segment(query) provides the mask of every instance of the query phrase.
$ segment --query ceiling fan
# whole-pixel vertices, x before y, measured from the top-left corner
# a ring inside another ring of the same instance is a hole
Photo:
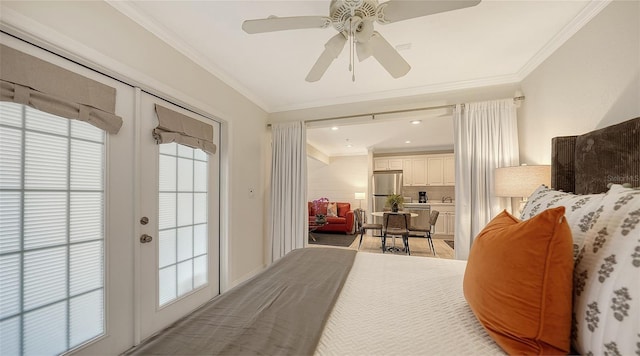
[[[376,0],[331,0],[329,8],[329,16],[321,16],[271,17],[264,19],[248,20],[244,21],[242,27],[245,32],[251,34],[297,29],[318,28],[327,28],[330,24],[339,32],[325,44],[325,49],[307,75],[306,81],[311,82],[318,81],[324,74],[330,65],[340,54],[348,40],[350,47],[349,69],[352,73],[352,80],[355,80],[354,62],[356,53],[360,62],[372,56],[390,73],[393,78],[398,78],[407,74],[411,68],[390,43],[386,41],[382,35],[373,29],[373,21],[385,24],[438,13],[460,9],[477,5],[482,0],[421,0],[391,0],[381,3]]]

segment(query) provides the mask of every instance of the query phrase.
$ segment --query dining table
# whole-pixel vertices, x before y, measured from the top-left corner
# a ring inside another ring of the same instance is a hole
[[[385,213],[394,214],[410,214],[411,218],[419,216],[417,215],[419,214],[407,211],[399,211],[395,212],[391,211],[380,211],[376,212],[371,212],[372,216],[383,217]],[[387,251],[394,252],[399,252],[402,250],[401,249],[395,246],[395,234],[392,238],[392,246],[388,248],[387,247]]]
[[[419,214],[407,211],[400,211],[396,212],[388,211],[382,211],[378,212],[372,212],[371,214],[374,216],[383,217],[384,213],[395,214],[403,214],[410,213],[411,217],[417,217],[418,215]]]

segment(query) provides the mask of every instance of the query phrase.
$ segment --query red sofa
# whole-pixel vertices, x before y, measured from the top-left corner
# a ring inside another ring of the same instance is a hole
[[[354,222],[354,214],[350,207],[350,203],[345,203],[337,202],[337,216],[327,216],[327,210],[328,202],[318,204],[317,209],[312,202],[308,202],[308,215],[309,223],[315,222],[316,214],[321,214],[326,215],[327,225],[320,227],[315,231],[322,232],[341,232],[346,234],[350,234],[353,232]]]

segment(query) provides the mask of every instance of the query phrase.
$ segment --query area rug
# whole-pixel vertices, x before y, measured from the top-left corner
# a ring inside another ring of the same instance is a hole
[[[337,233],[338,234],[322,233],[318,233],[314,232],[313,234],[316,239],[316,241],[309,237],[308,242],[309,244],[326,245],[338,246],[342,247],[346,247],[350,246],[353,242],[357,235],[349,235]]]
[[[444,242],[448,244],[453,250],[454,248],[454,241],[452,240],[444,240]]]

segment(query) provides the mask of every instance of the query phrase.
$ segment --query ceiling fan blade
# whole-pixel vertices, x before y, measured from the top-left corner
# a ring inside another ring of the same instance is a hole
[[[330,18],[322,16],[300,16],[296,17],[270,17],[265,19],[247,20],[243,22],[242,29],[247,33],[251,34],[287,30],[313,28],[327,28],[331,23]]]
[[[325,45],[325,49],[316,62],[308,74],[305,80],[309,82],[314,82],[319,80],[324,74],[335,58],[336,59],[342,51],[347,40],[345,36],[341,33],[339,33],[332,37]]]
[[[480,4],[481,0],[454,0],[422,1],[396,0],[390,0],[387,2],[380,4],[377,10],[379,17],[378,21],[382,23],[390,23],[413,18],[444,12],[470,7]]]
[[[356,51],[359,61],[360,62],[361,62],[370,57],[373,55],[372,45],[368,42],[364,43],[357,42],[359,43],[356,43]]]
[[[403,59],[393,46],[386,41],[376,30],[374,32],[369,42],[371,46],[373,57],[390,73],[393,78],[398,78],[407,74],[411,68],[409,64]]]

